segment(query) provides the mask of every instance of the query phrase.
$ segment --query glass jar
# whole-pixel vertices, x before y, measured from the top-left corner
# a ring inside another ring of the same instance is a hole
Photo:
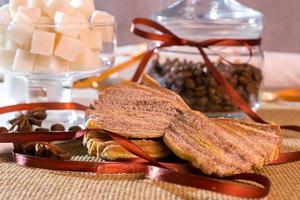
[[[240,4],[233,0],[178,0],[167,8],[153,15],[152,19],[165,26],[179,37],[195,41],[202,41],[210,39],[260,39],[263,29],[263,15],[256,11]],[[210,116],[237,116],[242,112],[231,101],[211,75],[197,49],[192,47],[173,46],[159,50],[151,65],[149,73],[163,85],[181,95],[188,105],[192,108],[206,113]],[[244,46],[212,46],[205,50],[210,59],[221,73],[250,105],[254,110],[258,109],[263,76],[262,72],[263,58],[263,52],[260,46],[252,46],[252,56],[250,57],[249,50]],[[152,47],[158,43],[150,43]]]

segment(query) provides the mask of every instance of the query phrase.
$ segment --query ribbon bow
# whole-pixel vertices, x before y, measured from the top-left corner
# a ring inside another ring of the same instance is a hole
[[[255,46],[260,45],[262,39],[214,39],[198,42],[185,39],[179,37],[163,26],[151,20],[144,18],[134,18],[132,25],[131,30],[134,34],[146,39],[157,41],[161,41],[161,44],[150,50],[146,53],[133,77],[131,81],[138,81],[143,73],[145,69],[147,64],[154,53],[156,49],[159,49],[172,46],[189,46],[194,47],[198,49],[200,54],[204,60],[205,65],[216,81],[230,97],[233,103],[239,107],[243,111],[252,119],[257,122],[264,123],[268,123],[255,113],[248,104],[232,86],[223,76],[216,68],[209,58],[204,49],[213,46],[244,46],[249,50],[250,59],[252,56],[252,50],[251,46]],[[138,28],[138,24],[155,30],[155,32],[149,32]],[[158,32],[162,34],[156,33]]]

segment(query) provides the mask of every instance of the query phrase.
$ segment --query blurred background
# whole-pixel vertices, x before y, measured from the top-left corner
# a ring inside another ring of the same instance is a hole
[[[263,41],[263,46],[265,50],[271,51],[300,52],[300,21],[300,1],[298,0],[237,0],[240,2],[262,12],[265,16],[265,29]],[[165,7],[175,0],[153,0],[149,1],[145,0],[115,0],[111,1],[103,0],[95,0],[98,9],[104,10],[109,12],[116,16],[118,24],[118,41],[119,45],[131,44],[143,41],[132,35],[129,30],[131,20],[135,17],[149,17],[152,13]]]
[[[238,1],[262,12],[265,16],[265,29],[264,33],[263,46],[265,50],[271,51],[300,52],[300,23],[298,22],[300,19],[300,0],[239,0]],[[176,0],[114,0],[110,1],[106,0],[95,0],[98,9],[109,12],[116,16],[118,24],[118,41],[119,45],[134,44],[143,41],[130,33],[130,26],[131,20],[135,17],[149,17],[154,12],[160,10]],[[0,0],[1,4],[8,2],[8,0]]]

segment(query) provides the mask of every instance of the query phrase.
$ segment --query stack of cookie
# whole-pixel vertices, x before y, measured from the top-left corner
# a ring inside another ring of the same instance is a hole
[[[204,173],[222,176],[249,172],[256,168],[260,168],[271,162],[278,157],[282,141],[281,131],[278,125],[268,125],[229,119],[209,119],[204,114],[190,109],[178,95],[168,90],[163,88],[146,75],[140,84],[129,82],[124,83],[110,87],[104,90],[92,109],[87,110],[86,114],[87,120],[87,128],[94,128],[107,130],[131,139],[149,154],[155,158],[161,158],[166,157],[169,153],[168,148],[176,155],[182,159],[189,161],[194,167],[201,169]],[[93,132],[85,136],[85,143],[91,155],[96,155],[104,159],[111,160],[122,158],[128,158],[135,157],[100,132]]]

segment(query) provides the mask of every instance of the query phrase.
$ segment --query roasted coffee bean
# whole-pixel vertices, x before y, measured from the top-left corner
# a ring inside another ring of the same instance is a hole
[[[216,96],[212,96],[211,99],[211,101],[215,104],[221,104],[222,103],[222,99]]]
[[[195,96],[200,97],[202,97],[206,95],[207,93],[207,91],[205,87],[201,86],[200,86],[196,88],[195,89]]]
[[[69,131],[79,131],[83,129],[79,126],[71,126],[69,129]]]
[[[203,98],[199,98],[197,101],[197,105],[202,106],[200,107],[204,107],[208,104],[209,100],[207,97],[201,97]]]
[[[197,85],[198,86],[202,86],[203,84],[203,78],[201,76],[197,76],[195,79],[195,81]]]
[[[247,85],[248,81],[246,77],[242,76],[238,78],[239,83],[241,83],[243,85]]]
[[[209,96],[211,97],[215,96],[216,92],[216,89],[214,88],[209,88],[208,91]]]
[[[256,91],[257,90],[255,85],[251,83],[250,83],[246,85],[246,89],[249,94],[254,94]]]
[[[205,89],[204,91],[196,91],[195,94],[196,97],[201,97],[206,96],[207,93]]]
[[[36,128],[35,131],[38,132],[49,132],[50,130],[46,128]]]
[[[217,82],[213,79],[215,78],[210,78],[209,81],[209,85],[213,87],[216,87],[217,86]]]
[[[7,134],[9,132],[7,128],[5,127],[0,127],[0,134]]]
[[[50,129],[52,131],[65,131],[65,127],[61,124],[53,124]]]
[[[196,86],[195,81],[193,79],[189,78],[190,79],[186,79],[184,85],[185,83],[185,88],[190,89],[194,89]]]

